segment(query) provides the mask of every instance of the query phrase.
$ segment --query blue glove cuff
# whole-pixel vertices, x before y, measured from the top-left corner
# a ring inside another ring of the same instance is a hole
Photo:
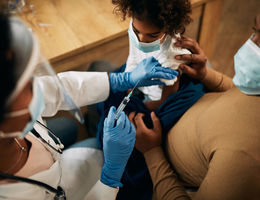
[[[135,84],[131,81],[130,72],[122,72],[120,73],[110,73],[109,75],[110,87],[113,93],[119,92],[123,92],[134,87]]]
[[[105,166],[104,164],[104,167],[102,169],[100,181],[104,184],[109,186],[112,187],[122,187],[123,185],[120,181],[116,180],[115,180],[107,175],[106,171],[108,170],[109,171]]]

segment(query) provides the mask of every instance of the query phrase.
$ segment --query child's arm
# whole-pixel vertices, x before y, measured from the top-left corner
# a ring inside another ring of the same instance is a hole
[[[154,101],[148,101],[144,103],[149,110],[153,111],[157,109],[171,94],[177,92],[179,88],[179,75],[178,77],[178,81],[173,84],[175,85],[169,86],[164,86],[162,90],[162,95],[160,100]]]

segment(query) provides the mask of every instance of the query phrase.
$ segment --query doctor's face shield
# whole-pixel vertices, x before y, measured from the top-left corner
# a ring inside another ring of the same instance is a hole
[[[5,118],[18,117],[30,113],[31,119],[27,124],[22,132],[3,133],[0,129],[0,137],[16,137],[18,136],[23,137],[30,131],[31,131],[36,121],[40,116],[45,115],[45,109],[48,105],[48,116],[56,114],[57,108],[70,111],[79,122],[83,123],[84,119],[79,107],[75,104],[68,91],[45,58],[41,54],[39,45],[37,39],[19,19],[15,18],[10,18],[11,38],[11,48],[13,49],[15,56],[15,60],[14,74],[16,82],[16,85],[7,100],[6,107],[10,106],[11,104],[29,82],[32,82],[32,86],[33,96],[28,108],[5,113]]]

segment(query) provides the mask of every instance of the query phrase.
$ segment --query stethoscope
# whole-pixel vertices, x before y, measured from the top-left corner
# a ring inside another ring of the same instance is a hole
[[[66,200],[66,198],[65,191],[61,188],[63,187],[58,186],[57,189],[45,183],[35,180],[18,176],[11,175],[3,173],[0,173],[0,177],[17,181],[19,181],[34,185],[36,185],[45,189],[55,194],[54,200]],[[41,135],[34,129],[30,132],[32,133],[39,139],[44,143],[48,145],[51,148],[60,154],[62,153],[62,148],[63,150],[64,146],[61,142],[59,138],[46,126],[37,120],[36,123],[47,130],[49,135],[53,136],[53,138],[55,138],[56,147],[52,146],[50,142],[51,141],[47,141],[41,137]],[[58,143],[58,144],[56,143],[57,141]]]
[[[25,182],[26,183],[36,185],[41,187],[55,194],[54,200],[66,200],[66,196],[64,191],[59,185],[56,189],[49,185],[42,182],[31,179],[18,176],[11,175],[2,173],[0,173],[0,177],[17,181]]]

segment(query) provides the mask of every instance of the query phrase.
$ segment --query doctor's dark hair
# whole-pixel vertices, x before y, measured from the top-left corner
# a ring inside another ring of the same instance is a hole
[[[189,24],[192,20],[190,16],[191,12],[191,5],[189,0],[112,0],[112,3],[116,6],[114,10],[115,14],[121,14],[123,21],[127,17],[134,17],[142,21],[147,21],[152,24],[160,28],[161,29],[165,28],[165,33],[171,35],[171,36],[177,33],[183,34],[185,31],[185,26]]]
[[[15,86],[14,75],[14,56],[11,50],[10,45],[10,30],[8,17],[1,15],[0,16],[0,77],[0,123],[3,119],[3,117],[6,111],[6,103],[7,99],[13,90]]]

